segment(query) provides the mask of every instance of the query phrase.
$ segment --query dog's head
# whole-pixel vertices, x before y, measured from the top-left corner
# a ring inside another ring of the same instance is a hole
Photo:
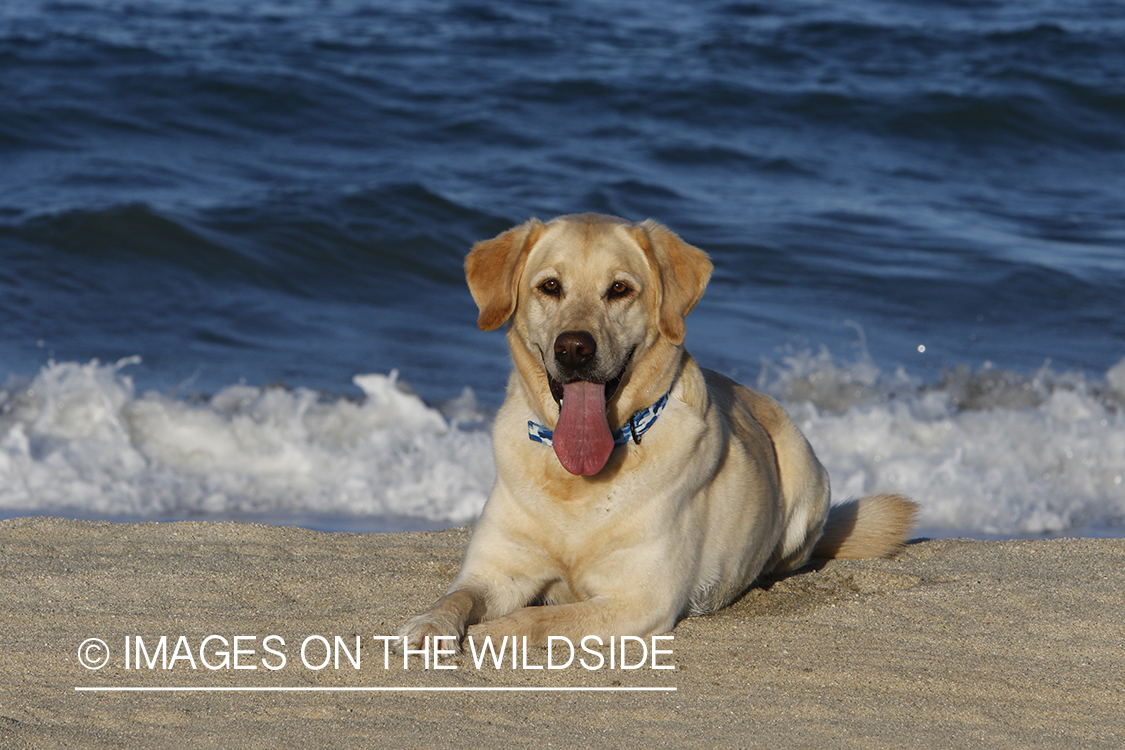
[[[465,262],[469,288],[480,310],[478,326],[489,331],[510,320],[509,340],[517,370],[529,395],[531,408],[547,423],[555,425],[554,448],[564,467],[573,474],[597,474],[604,466],[614,446],[609,425],[620,427],[636,410],[650,405],[669,388],[685,333],[684,319],[704,292],[712,267],[706,255],[651,219],[637,224],[609,216],[589,214],[559,217],[545,224],[535,218],[490,240],[477,243]]]

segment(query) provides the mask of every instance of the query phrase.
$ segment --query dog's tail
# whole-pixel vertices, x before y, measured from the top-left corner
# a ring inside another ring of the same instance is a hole
[[[851,500],[831,508],[821,537],[814,548],[812,556],[819,558],[861,559],[885,557],[893,553],[905,543],[912,528],[918,509],[918,505],[901,495],[889,494],[879,494]]]

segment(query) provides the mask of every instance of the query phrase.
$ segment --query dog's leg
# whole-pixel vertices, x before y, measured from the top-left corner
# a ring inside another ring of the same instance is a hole
[[[527,637],[529,645],[546,645],[549,636],[563,636],[576,643],[589,634],[604,638],[623,635],[645,636],[667,632],[673,628],[677,620],[678,609],[670,603],[665,607],[658,602],[636,598],[625,600],[619,597],[601,596],[575,603],[527,607],[519,609],[506,616],[482,622],[469,630],[469,636],[478,642],[490,636],[494,642],[506,636]]]
[[[426,612],[410,620],[397,633],[411,649],[422,647],[426,636],[455,637],[459,645],[468,627],[484,620],[501,617],[528,604],[547,584],[551,577],[546,562],[532,550],[519,548],[503,538],[493,538],[489,525],[479,526],[457,579],[446,594],[435,602]]]
[[[399,630],[398,634],[410,648],[420,648],[424,643],[426,637],[454,637],[459,645],[468,626],[477,623],[483,618],[486,608],[486,596],[481,589],[461,588],[452,591],[439,599],[424,613],[411,619]]]

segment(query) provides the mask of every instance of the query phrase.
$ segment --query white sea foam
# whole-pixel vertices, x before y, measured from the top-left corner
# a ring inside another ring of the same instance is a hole
[[[1046,365],[1030,377],[989,367],[974,373],[963,367],[946,373],[939,384],[927,386],[899,372],[887,375],[866,360],[841,368],[828,355],[803,353],[765,364],[757,386],[784,402],[830,472],[835,498],[897,490],[918,499],[924,510],[919,524],[931,533],[1015,536],[1030,536],[1072,533],[1120,535],[1125,532],[1125,358],[1112,368],[1104,381],[1091,381],[1079,373],[1055,373]]]
[[[471,522],[480,511],[495,475],[486,422],[470,392],[438,409],[425,403],[391,375],[357,375],[361,401],[306,390],[232,385],[207,398],[184,399],[153,393],[138,395],[127,372],[133,358],[110,364],[50,363],[31,381],[11,380],[0,392],[0,513],[6,515],[55,513],[104,518],[260,517],[396,517],[451,524]],[[1029,377],[994,369],[951,371],[938,384],[925,384],[901,373],[883,373],[867,360],[842,364],[826,354],[799,353],[764,365],[755,386],[782,401],[811,441],[831,475],[836,499],[876,491],[902,491],[923,504],[922,528],[930,533],[1029,536],[1066,533],[1125,534],[1125,358],[1100,380],[1044,368]]]
[[[123,371],[135,358],[111,364],[50,363],[30,382],[11,382],[0,395],[0,506],[7,514],[60,512],[106,517],[164,517],[311,514],[322,516],[397,516],[455,523],[470,522],[479,512],[494,479],[489,435],[484,429],[462,427],[465,414],[473,416],[473,397],[468,391],[455,405],[458,418],[450,419],[398,385],[397,374],[356,376],[355,382],[366,395],[361,402],[311,391],[231,385],[208,399],[181,400],[153,393],[136,396],[132,380]]]

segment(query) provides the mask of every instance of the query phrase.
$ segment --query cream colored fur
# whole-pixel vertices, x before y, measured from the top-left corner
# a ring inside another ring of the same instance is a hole
[[[712,268],[707,256],[655,222],[630,223],[613,217],[588,214],[561,217],[544,224],[534,219],[474,248],[466,260],[466,275],[485,331],[508,323],[508,338],[515,367],[493,433],[498,479],[474,532],[460,572],[446,595],[399,631],[415,647],[427,636],[524,636],[541,644],[550,636],[643,636],[668,631],[684,616],[712,612],[732,602],[761,574],[799,568],[814,554],[846,557],[882,556],[893,552],[908,535],[916,505],[897,495],[878,495],[829,511],[829,478],[802,434],[777,403],[697,364],[683,348],[684,319],[703,293]],[[571,330],[589,331],[597,342],[596,373],[605,380],[622,371],[620,388],[606,404],[610,428],[619,429],[632,414],[670,392],[669,404],[640,442],[616,447],[604,469],[592,477],[566,472],[550,447],[527,439],[529,419],[553,428],[560,413],[546,376],[559,377],[551,350],[556,335]],[[609,289],[628,288],[626,296],[609,295]]]

